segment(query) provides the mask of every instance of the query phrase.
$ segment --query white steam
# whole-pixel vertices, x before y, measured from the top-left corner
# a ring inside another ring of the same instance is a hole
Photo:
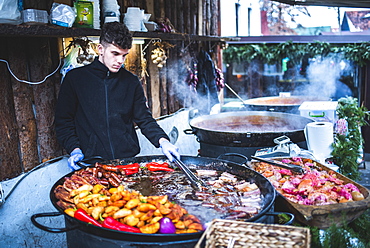
[[[335,57],[330,56],[325,58],[319,57],[314,58],[316,59],[311,60],[307,69],[307,77],[309,84],[305,87],[305,91],[309,94],[307,95],[325,97],[329,98],[335,95],[337,87],[337,83],[340,77],[341,72],[340,61],[339,59]]]

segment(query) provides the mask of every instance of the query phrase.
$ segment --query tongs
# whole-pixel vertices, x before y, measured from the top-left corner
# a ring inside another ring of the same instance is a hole
[[[277,160],[270,159],[253,156],[251,156],[251,158],[259,161],[271,164],[285,169],[288,169],[295,172],[300,173],[304,173],[304,169],[301,166],[292,164],[287,164]]]
[[[208,187],[204,182],[187,167],[182,161],[175,157],[173,158],[175,159],[174,161],[177,165],[183,172],[186,176],[192,185],[193,187],[194,185],[197,189],[201,189],[203,187]]]
[[[91,156],[93,157],[89,157],[82,160],[76,163],[79,167],[84,168],[88,167],[89,166],[93,165],[97,162],[102,162],[105,160],[100,156]]]

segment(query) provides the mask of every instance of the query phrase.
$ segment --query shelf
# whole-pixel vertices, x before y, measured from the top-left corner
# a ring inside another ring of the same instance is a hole
[[[71,37],[100,36],[100,30],[96,29],[84,28],[75,28],[77,27],[68,28],[49,24],[41,25],[27,25],[23,24],[19,25],[4,24],[0,24],[0,36],[13,37],[58,37],[62,38]],[[147,32],[132,32],[134,38],[150,39],[155,38],[165,40],[180,40],[203,41],[213,41],[217,42],[226,40],[225,38],[214,36],[204,36],[176,33]]]

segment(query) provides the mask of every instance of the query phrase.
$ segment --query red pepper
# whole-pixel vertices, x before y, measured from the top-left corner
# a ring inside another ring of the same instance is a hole
[[[172,172],[175,170],[169,167],[158,165],[150,165],[149,167],[148,165],[148,170],[151,171],[165,171]]]
[[[160,166],[169,167],[169,164],[166,162],[161,163],[155,162],[150,162],[146,164],[147,168],[149,166],[155,165],[153,166]]]
[[[125,175],[129,176],[127,175],[131,175],[137,173],[138,173],[139,170],[137,169],[133,170],[124,170],[125,174]]]
[[[130,232],[141,233],[140,229],[138,228],[127,225],[120,222],[111,217],[108,217],[104,219],[103,224],[102,226],[106,228],[121,231]]]
[[[74,217],[79,220],[85,222],[92,224],[96,226],[102,227],[102,224],[101,224],[91,216],[84,210],[80,208],[76,210],[74,214]]]
[[[140,165],[137,163],[132,163],[134,164],[126,165],[117,165],[116,168],[127,170],[134,170],[139,169]]]

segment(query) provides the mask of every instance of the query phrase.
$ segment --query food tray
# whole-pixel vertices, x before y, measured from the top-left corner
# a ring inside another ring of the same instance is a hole
[[[195,247],[196,248],[231,247],[238,248],[243,247],[267,247],[271,248],[280,247],[285,247],[306,248],[310,247],[310,231],[308,228],[283,225],[246,222],[232,220],[214,219],[203,234]],[[229,244],[233,242],[233,246]]]
[[[290,201],[280,194],[278,192],[278,196],[275,202],[275,206],[279,206],[282,210],[290,212],[295,215],[296,219],[302,223],[311,226],[317,227],[324,230],[334,224],[338,227],[343,226],[344,223],[348,224],[359,217],[361,215],[370,207],[370,191],[365,187],[348,178],[341,174],[316,161],[316,165],[326,171],[330,171],[336,174],[337,178],[344,181],[344,183],[352,183],[358,188],[365,198],[359,201],[353,201],[349,202],[325,205],[318,206],[298,204]],[[250,162],[251,169],[253,169],[255,164],[259,162]],[[285,158],[272,158],[275,160],[281,160]]]

